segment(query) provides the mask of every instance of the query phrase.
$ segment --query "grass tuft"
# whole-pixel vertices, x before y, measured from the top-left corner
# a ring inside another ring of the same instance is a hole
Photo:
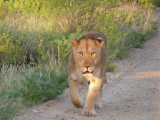
[[[16,67],[11,66],[6,69],[4,66],[1,72],[0,85],[0,119],[6,119],[18,112],[22,106],[22,105],[29,106],[42,102],[55,98],[60,94],[62,93],[64,89],[68,86],[67,79],[67,74],[63,73],[59,75],[56,74],[53,70],[48,68],[44,69],[38,68],[31,68],[27,70],[26,70],[22,68],[17,71]]]

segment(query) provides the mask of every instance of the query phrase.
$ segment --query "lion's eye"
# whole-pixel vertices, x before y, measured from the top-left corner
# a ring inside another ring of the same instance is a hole
[[[95,52],[92,52],[91,55],[95,55]]]
[[[79,52],[80,55],[83,56],[83,52]]]

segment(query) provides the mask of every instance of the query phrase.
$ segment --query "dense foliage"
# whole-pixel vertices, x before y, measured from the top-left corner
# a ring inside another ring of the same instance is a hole
[[[159,2],[156,0],[140,0],[136,1],[128,0],[71,0],[67,1],[61,0],[0,0],[0,66],[1,70],[0,75],[0,119],[5,119],[16,113],[24,104],[30,105],[55,98],[58,94],[62,93],[63,89],[67,86],[67,80],[66,67],[71,49],[70,42],[71,38],[79,38],[89,31],[94,30],[100,31],[104,33],[107,39],[108,45],[108,52],[109,56],[108,61],[108,71],[113,71],[116,66],[115,60],[124,57],[131,47],[142,47],[142,43],[152,36],[157,29],[157,20],[154,11],[154,5],[158,6]]]
[[[145,33],[149,31],[149,32],[153,32],[156,28],[156,20],[153,15],[148,15],[154,12],[150,9],[146,9],[141,6],[134,5],[127,3],[128,5],[119,3],[118,0],[104,0],[100,1],[96,0],[93,3],[93,0],[89,0],[85,1],[81,0],[62,1],[36,0],[13,0],[5,1],[1,0],[0,3],[0,19],[0,35],[0,40],[3,46],[0,50],[1,55],[0,56],[1,65],[5,64],[24,65],[28,64],[32,64],[32,66],[39,65],[44,66],[44,64],[48,64],[52,66],[57,69],[64,70],[66,66],[71,48],[70,43],[70,39],[74,37],[78,38],[88,31],[93,30],[97,30],[103,32],[107,36],[109,51],[109,63],[112,63],[114,59],[118,56],[124,56],[121,51],[122,47],[121,45],[122,41],[128,41],[128,34],[132,34],[132,30],[135,34],[139,34],[146,38]],[[14,44],[12,45],[18,49],[12,51],[8,44],[7,41],[11,41],[9,44]],[[141,38],[135,38],[136,41],[133,46],[141,43]],[[131,12],[127,11],[127,6],[131,7]],[[3,39],[6,37],[6,40]],[[6,46],[10,48],[4,47]]]

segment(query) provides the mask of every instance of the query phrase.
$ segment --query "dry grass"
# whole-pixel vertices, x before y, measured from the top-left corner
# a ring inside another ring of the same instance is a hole
[[[116,16],[117,20],[122,22],[122,24],[130,25],[133,29],[137,30],[141,30],[145,33],[146,31],[154,29],[154,30],[157,29],[157,24],[156,26],[157,18],[155,15],[155,11],[152,9],[146,9],[141,5],[139,5],[133,2],[125,4],[123,4],[121,3],[120,7],[114,9],[114,13]]]

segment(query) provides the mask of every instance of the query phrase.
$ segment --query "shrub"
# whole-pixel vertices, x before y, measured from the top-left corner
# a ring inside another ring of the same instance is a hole
[[[8,118],[9,117],[19,111],[19,110],[22,106],[23,105],[32,105],[45,101],[52,99],[57,97],[57,95],[61,94],[66,87],[68,86],[67,79],[68,78],[66,73],[62,73],[58,75],[53,70],[48,68],[44,69],[38,68],[31,68],[27,70],[20,68],[19,68],[18,72],[16,67],[11,66],[9,67],[3,67],[1,72],[0,75],[1,75],[0,80],[0,119]]]
[[[48,100],[52,98],[54,98],[63,91],[63,90],[67,85],[67,74],[63,74],[57,75],[56,74],[53,70],[47,69],[35,68],[31,68],[27,71],[24,69],[19,69],[18,71],[14,68],[10,67],[9,70],[2,69],[1,86],[1,94],[7,94],[11,97],[21,96],[24,99],[29,102],[39,102]]]
[[[150,2],[156,6],[156,7],[160,7],[160,1],[158,0],[149,0],[149,2]]]
[[[122,1],[129,2],[133,2],[137,3],[142,4],[147,8],[153,8],[155,6],[151,3],[150,2],[149,0],[124,0]]]
[[[4,64],[17,64],[22,61],[23,61],[23,46],[21,46],[21,42],[15,38],[17,37],[13,36],[15,35],[11,33],[2,33],[4,34],[0,35],[0,46],[1,44],[0,49],[0,66],[2,66]]]
[[[131,28],[143,34],[152,30],[156,29],[157,23],[154,14],[153,10],[149,9],[144,9],[142,5],[133,4],[131,3],[123,4],[118,2],[118,0],[114,0],[108,1],[109,0],[97,1],[88,0],[86,1],[80,1],[74,0],[62,2],[63,1],[48,1],[36,0],[28,1],[20,0],[11,1],[4,1],[6,2],[1,1],[2,10],[6,10],[6,14],[2,17],[5,19],[1,22],[4,32],[9,30],[15,34],[16,32],[16,40],[20,42],[24,39],[22,43],[26,45],[22,50],[23,55],[20,58],[24,58],[23,61],[19,61],[19,63],[27,64],[31,64],[31,61],[34,65],[38,63],[39,65],[44,66],[46,63],[51,65],[56,71],[60,71],[66,68],[66,65],[68,61],[68,57],[71,49],[70,42],[71,37],[75,35],[76,39],[77,37],[84,34],[88,31],[93,30],[97,30],[105,33],[108,41],[109,61],[113,61],[116,57],[121,55],[119,49],[121,41],[127,34],[131,35],[132,30],[129,30]],[[128,26],[128,30],[123,30],[124,24]],[[144,3],[149,3],[146,1],[138,1]],[[28,47],[31,52],[28,52]],[[37,54],[30,54],[35,52]],[[26,53],[30,53],[29,55]]]
[[[6,94],[7,95],[0,95],[0,119],[3,120],[9,119],[10,117],[14,115],[18,112],[20,111],[18,110],[22,107],[21,104],[21,100],[16,98],[12,98],[10,97]]]

